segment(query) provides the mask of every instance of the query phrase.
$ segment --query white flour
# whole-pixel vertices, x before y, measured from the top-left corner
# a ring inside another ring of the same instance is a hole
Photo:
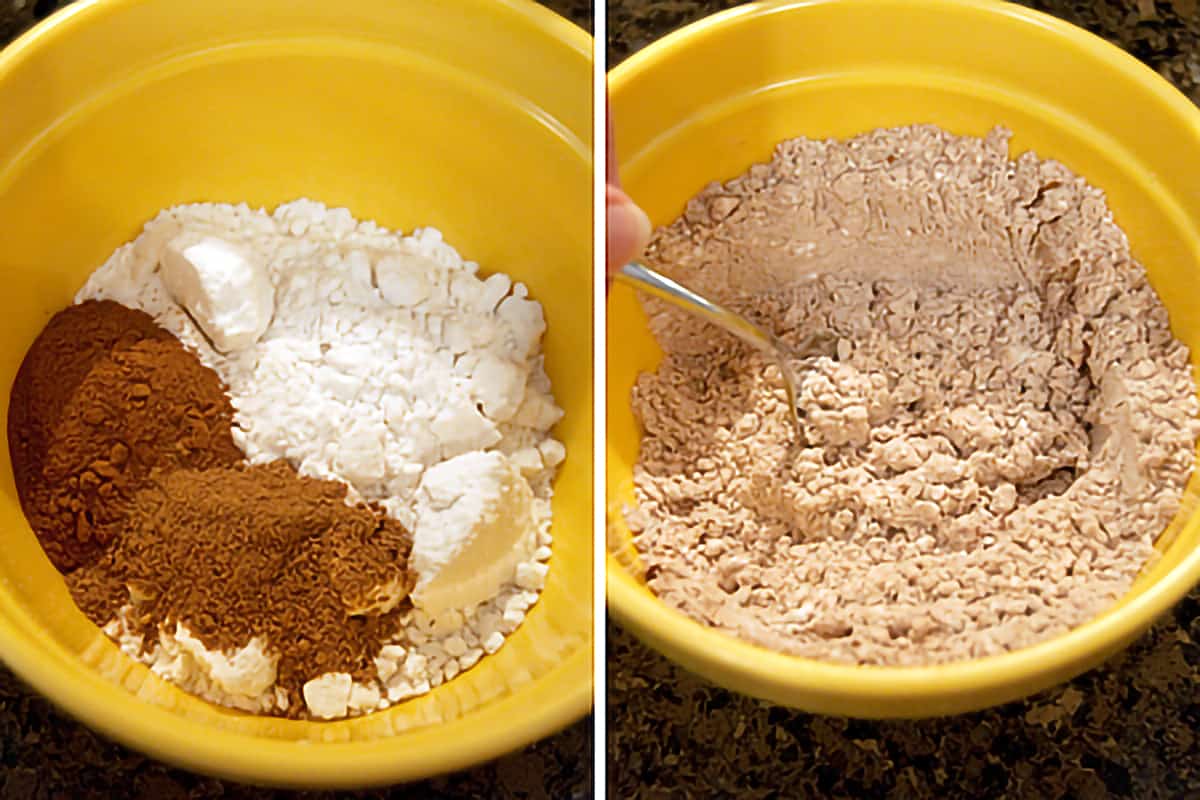
[[[549,555],[551,482],[565,451],[548,433],[563,414],[553,401],[539,346],[545,325],[540,304],[528,299],[525,286],[497,273],[481,280],[476,263],[464,261],[436,230],[425,228],[406,237],[309,200],[282,205],[272,214],[243,205],[202,204],[170,208],[151,221],[137,240],[118,249],[81,290],[75,300],[108,299],[148,312],[225,379],[236,412],[234,438],[253,464],[286,459],[304,475],[346,482],[355,497],[378,502],[411,530],[418,525],[415,500],[425,469],[470,451],[494,451],[507,457],[530,485],[536,542],[495,597],[475,607],[444,612],[434,619],[418,610],[411,613],[402,643],[387,647],[378,659],[379,685],[348,688],[345,700],[328,698],[346,683],[338,676],[325,676],[304,694],[320,698],[320,717],[366,712],[429,690],[473,665],[519,625],[542,587]],[[267,265],[275,295],[274,319],[256,345],[224,355],[216,351],[187,313],[173,301],[159,275],[158,264],[166,243],[182,231],[234,243]],[[265,711],[273,709],[272,691],[239,698],[214,689],[203,658],[180,659],[173,633],[164,632],[145,658],[160,674],[216,702]],[[119,621],[105,630],[125,631]]]

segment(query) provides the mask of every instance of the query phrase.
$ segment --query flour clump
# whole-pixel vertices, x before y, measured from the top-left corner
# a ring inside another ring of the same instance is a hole
[[[425,471],[417,498],[418,520],[414,533],[413,564],[420,577],[413,591],[414,601],[434,616],[448,609],[473,606],[494,595],[505,582],[512,579],[519,564],[530,559],[537,545],[532,508],[532,492],[520,472],[501,453],[474,451],[443,462]]]

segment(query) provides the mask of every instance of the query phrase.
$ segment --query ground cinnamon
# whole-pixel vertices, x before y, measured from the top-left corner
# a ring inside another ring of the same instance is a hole
[[[90,301],[69,307],[53,317],[27,353],[13,386],[8,424],[10,448],[18,492],[25,513],[49,558],[60,571],[68,572],[96,558],[121,528],[132,495],[146,486],[152,470],[199,469],[238,463],[243,457],[230,436],[233,412],[222,380],[144,313],[110,301]]]
[[[303,683],[328,672],[347,672],[364,681],[375,678],[374,656],[399,631],[401,607],[387,613],[351,616],[348,612],[371,588],[392,583],[403,598],[412,586],[406,567],[411,542],[407,531],[379,509],[345,504],[346,486],[337,483],[299,476],[285,461],[267,465],[173,472],[138,493],[123,534],[97,563],[74,572],[67,581],[78,604],[99,626],[112,619],[134,594],[134,617],[145,621],[142,633],[148,646],[156,642],[158,625],[171,630],[180,621],[211,651],[240,648],[257,635],[266,639],[268,650],[279,654],[276,684],[289,693],[289,710],[294,716],[303,709]]]
[[[261,636],[278,657],[277,684],[288,693],[288,714],[303,714],[302,684],[327,672],[346,672],[363,681],[375,679],[374,655],[397,634],[412,579],[407,566],[412,537],[377,506],[346,505],[346,485],[300,476],[284,461],[250,467],[232,439],[233,410],[220,377],[145,314],[110,301],[87,301],[56,314],[28,352],[14,384],[8,423],[11,455],[22,507],[49,557],[64,575],[78,605],[97,625],[106,626],[131,602],[147,648],[179,621],[209,650],[234,650]]]

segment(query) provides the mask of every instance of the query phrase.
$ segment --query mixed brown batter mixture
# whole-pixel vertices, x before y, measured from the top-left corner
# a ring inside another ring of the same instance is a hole
[[[922,126],[873,132],[848,141],[792,141],[779,145],[771,162],[698,194],[678,221],[657,232],[648,257],[653,265],[750,315],[788,342],[828,330],[838,336],[837,356],[807,363],[799,401],[804,431],[796,438],[776,366],[731,338],[660,304],[650,303],[651,325],[667,354],[657,371],[639,378],[632,402],[645,431],[635,477],[639,506],[628,513],[651,588],[666,602],[703,622],[782,652],[862,664],[921,664],[993,654],[1032,644],[1084,622],[1117,600],[1155,553],[1152,542],[1176,512],[1195,457],[1198,406],[1186,348],[1169,331],[1167,315],[1097,190],[1059,164],[1028,154],[1010,162],[1004,130],[979,140]]]

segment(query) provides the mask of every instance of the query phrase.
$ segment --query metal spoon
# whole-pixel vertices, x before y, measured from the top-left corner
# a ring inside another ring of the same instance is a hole
[[[742,316],[700,295],[652,269],[637,263],[626,264],[616,275],[615,279],[636,289],[666,301],[690,313],[722,328],[771,357],[777,364],[783,377],[798,442],[804,438],[798,403],[799,377],[795,368],[796,363],[820,355],[830,355],[837,338],[826,331],[811,335],[796,348],[786,345],[770,333]]]

